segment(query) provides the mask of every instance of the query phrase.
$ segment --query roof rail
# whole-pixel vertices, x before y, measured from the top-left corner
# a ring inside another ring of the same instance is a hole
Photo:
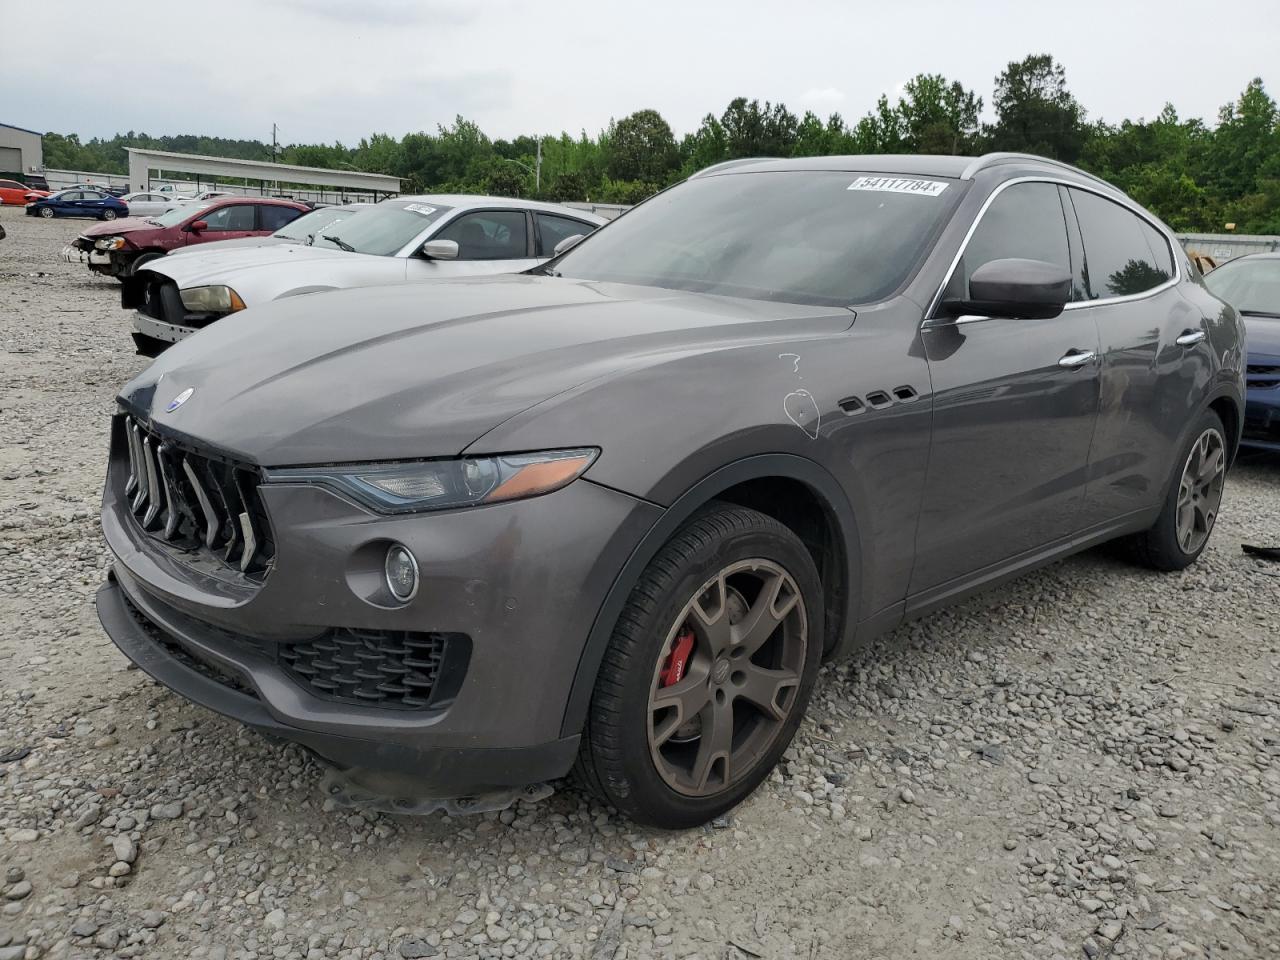
[[[972,160],[960,175],[961,180],[971,180],[979,172],[989,167],[1004,163],[1023,161],[1031,161],[1060,168],[1115,190],[1120,189],[1107,181],[1070,164],[1033,154],[1017,152],[990,152]]]
[[[716,172],[721,172],[736,167],[744,165],[779,158],[767,157],[752,157],[750,158],[741,158],[721,162],[702,169],[691,175],[689,179],[693,179]]]

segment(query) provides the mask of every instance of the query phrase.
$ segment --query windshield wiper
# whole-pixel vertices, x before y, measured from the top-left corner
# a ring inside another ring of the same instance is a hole
[[[355,248],[335,235],[322,235],[323,239],[334,244],[346,252],[355,252]]]
[[[1251,310],[1246,310],[1242,309],[1238,311],[1242,316],[1254,316],[1259,317],[1280,319],[1280,313],[1267,311]]]

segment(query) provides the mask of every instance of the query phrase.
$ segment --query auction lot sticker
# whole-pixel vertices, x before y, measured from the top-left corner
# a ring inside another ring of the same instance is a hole
[[[946,182],[906,178],[862,176],[848,186],[847,190],[862,190],[911,194],[935,197],[941,194],[947,187]]]

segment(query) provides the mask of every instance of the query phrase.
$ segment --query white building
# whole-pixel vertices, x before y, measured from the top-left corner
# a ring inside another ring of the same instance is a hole
[[[27,129],[0,123],[0,177],[18,177],[40,172],[44,169],[42,149],[42,134]]]

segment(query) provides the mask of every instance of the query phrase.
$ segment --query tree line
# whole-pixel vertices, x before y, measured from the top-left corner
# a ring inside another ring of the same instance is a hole
[[[991,102],[993,122],[981,122],[984,98],[939,74],[920,74],[909,81],[895,101],[883,94],[874,109],[852,124],[835,112],[824,120],[809,110],[799,117],[783,104],[736,98],[718,115],[707,113],[696,130],[678,138],[658,111],[646,109],[612,122],[594,138],[587,134],[493,139],[461,115],[434,133],[372,134],[351,148],[341,144],[288,144],[276,157],[283,162],[334,169],[353,169],[401,176],[406,192],[476,192],[553,200],[634,203],[706,166],[740,157],[789,157],[875,153],[978,154],[994,150],[1031,152],[1075,164],[1116,184],[1179,231],[1219,231],[1232,222],[1239,233],[1280,233],[1280,112],[1260,79],[1252,80],[1238,98],[1222,107],[1213,127],[1198,119],[1181,119],[1170,103],[1153,120],[1092,121],[1068,87],[1064,68],[1045,53],[1010,63],[994,80]],[[270,159],[273,147],[262,142],[189,135],[157,137],[132,132],[81,143],[76,135],[45,134],[44,161],[51,168],[123,173],[127,168],[126,146],[249,159]],[[541,142],[540,188],[533,174]]]

